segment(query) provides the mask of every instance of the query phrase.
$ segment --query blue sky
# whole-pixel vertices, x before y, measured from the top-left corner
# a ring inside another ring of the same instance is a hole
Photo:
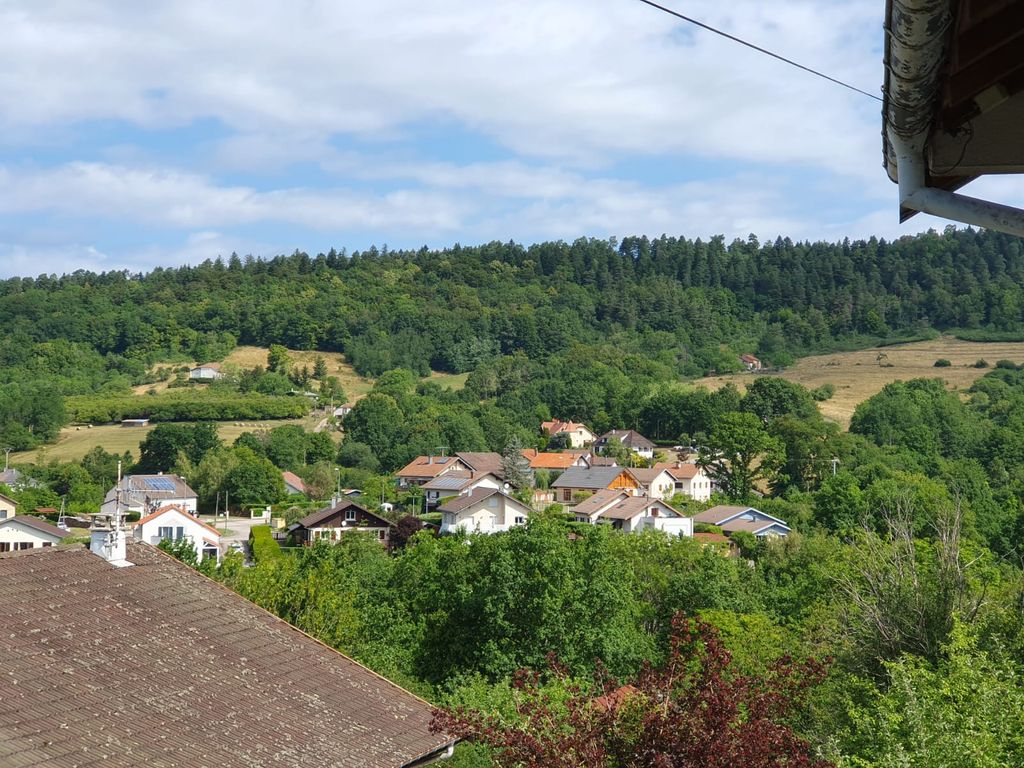
[[[0,5],[5,44],[0,52],[0,276],[194,263],[233,252],[261,255],[370,246],[415,247],[514,239],[521,242],[632,234],[817,239],[898,235],[946,224],[924,216],[898,225],[894,189],[881,167],[879,104],[679,22],[633,0],[437,0],[431,3],[391,0],[360,4],[321,0],[266,2],[175,0],[131,4],[99,0],[16,0]],[[693,0],[672,6],[876,93],[880,84],[883,0],[777,2]],[[1013,182],[990,182],[1007,203],[1020,196]]]

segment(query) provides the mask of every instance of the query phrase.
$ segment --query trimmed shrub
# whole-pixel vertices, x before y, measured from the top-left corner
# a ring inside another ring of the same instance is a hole
[[[951,361],[947,359],[938,359],[934,362],[933,367],[951,367]]]
[[[251,528],[249,541],[253,559],[258,563],[273,561],[282,557],[282,552],[280,546],[273,538],[269,525],[259,525]]]

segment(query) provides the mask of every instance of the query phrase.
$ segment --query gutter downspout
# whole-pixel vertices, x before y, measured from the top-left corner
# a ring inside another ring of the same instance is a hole
[[[889,156],[894,161],[901,207],[1019,236],[1024,236],[1024,210],[927,186],[926,145],[931,131],[941,69],[946,55],[947,40],[954,23],[951,0],[889,0],[887,9],[886,88],[884,109]]]
[[[948,191],[926,186],[923,142],[905,139],[890,131],[890,139],[897,158],[899,193],[901,207],[910,209],[961,222],[1018,236],[1024,237],[1024,210]]]

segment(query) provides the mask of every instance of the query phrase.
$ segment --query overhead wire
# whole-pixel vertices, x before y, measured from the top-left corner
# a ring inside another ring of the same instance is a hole
[[[881,97],[864,90],[810,67],[804,65],[705,23],[650,0],[640,0],[638,1],[691,24],[749,48],[830,82],[880,102],[884,100]]]

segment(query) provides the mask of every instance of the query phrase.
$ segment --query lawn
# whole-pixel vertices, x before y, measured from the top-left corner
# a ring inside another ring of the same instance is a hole
[[[942,378],[952,389],[965,389],[990,370],[997,360],[1006,359],[1019,364],[1024,362],[1024,342],[968,342],[949,337],[941,337],[934,340],[803,358],[789,368],[776,374],[812,389],[826,383],[832,383],[836,388],[833,398],[818,405],[823,415],[847,428],[857,404],[877,393],[889,382],[925,377]],[[744,373],[725,376],[716,376],[700,379],[695,383],[716,389],[732,381],[742,390],[758,374]],[[948,367],[937,368],[933,365],[937,359],[947,359],[952,364]],[[981,359],[987,360],[990,368],[974,368],[974,363]]]

